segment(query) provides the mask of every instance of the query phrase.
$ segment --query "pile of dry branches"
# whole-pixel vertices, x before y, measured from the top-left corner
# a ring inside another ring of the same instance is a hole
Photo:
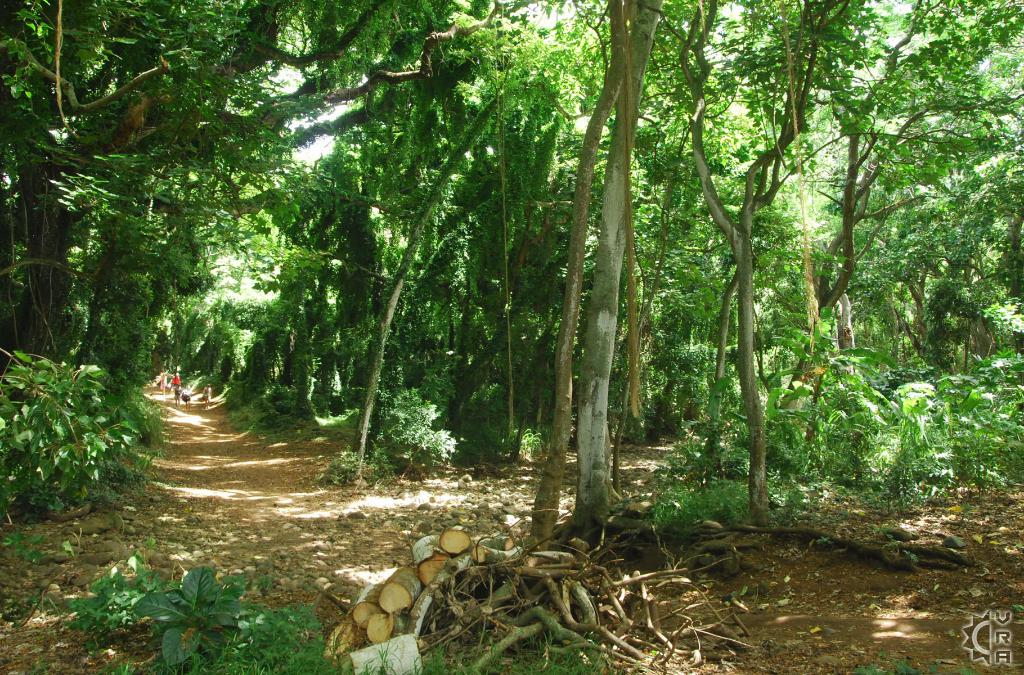
[[[464,530],[452,529],[420,539],[412,546],[412,566],[398,569],[384,583],[366,587],[328,639],[327,655],[337,660],[349,659],[357,672],[385,670],[399,675],[416,672],[421,653],[455,640],[475,638],[485,631],[492,644],[473,666],[485,669],[516,644],[542,636],[551,644],[550,649],[589,653],[597,663],[635,670],[662,668],[675,658],[700,663],[712,650],[742,650],[746,628],[732,610],[708,598],[703,588],[691,580],[685,568],[669,568],[647,573],[625,572],[616,554],[616,541],[609,541],[593,550],[583,540],[571,539],[558,550],[529,550],[504,537],[484,537],[474,541]]]

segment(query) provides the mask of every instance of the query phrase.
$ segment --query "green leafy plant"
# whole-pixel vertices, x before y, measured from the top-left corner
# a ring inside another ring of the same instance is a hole
[[[358,456],[350,450],[343,450],[333,456],[324,471],[320,474],[319,479],[325,483],[335,485],[345,485],[355,480],[358,469]],[[394,475],[394,470],[387,458],[374,451],[368,451],[363,468],[363,478],[371,482],[385,479]]]
[[[164,662],[171,666],[183,663],[196,653],[209,654],[218,652],[227,638],[237,631],[242,610],[240,599],[244,589],[237,583],[219,584],[212,568],[200,567],[189,571],[183,579],[180,588],[148,594],[136,604],[135,611],[138,616],[153,619],[156,632],[161,639],[161,651]]]
[[[674,485],[660,494],[652,510],[653,521],[657,527],[675,534],[685,535],[702,520],[708,519],[717,521],[723,524],[730,524],[743,520],[748,514],[748,498],[746,485],[739,481],[718,480],[702,488]]]
[[[119,567],[115,567],[94,582],[90,589],[93,596],[70,601],[70,609],[76,614],[70,625],[89,634],[91,642],[101,644],[116,630],[135,624],[138,619],[134,607],[148,594],[165,591],[169,586],[168,582],[155,572],[147,569],[137,554],[127,560],[127,574]]]
[[[11,554],[27,562],[36,563],[44,557],[44,553],[39,549],[39,545],[43,543],[44,539],[41,535],[35,535],[27,537],[19,532],[13,532],[5,537],[0,543],[4,548],[9,550]]]
[[[448,430],[434,428],[440,414],[436,406],[423,400],[416,390],[405,390],[398,394],[389,404],[383,415],[380,437],[380,443],[392,461],[401,468],[414,467],[428,470],[439,464],[448,463],[456,449],[456,441]]]
[[[210,664],[204,672],[265,672],[305,674],[328,673],[336,672],[335,666],[323,658],[322,628],[311,607],[304,605],[277,609],[256,606],[248,607],[239,621],[239,632],[226,649],[217,663]]]
[[[105,469],[132,456],[132,447],[139,438],[139,426],[108,396],[103,381],[104,373],[95,366],[73,367],[16,351],[7,370],[0,379],[0,513],[5,512],[12,502],[22,502],[37,509],[54,509],[83,499],[100,484]]]

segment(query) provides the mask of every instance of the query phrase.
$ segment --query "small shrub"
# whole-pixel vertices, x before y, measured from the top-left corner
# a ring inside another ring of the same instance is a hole
[[[124,574],[119,566],[112,568],[109,573],[96,580],[91,587],[93,597],[76,599],[70,601],[70,609],[77,614],[69,625],[87,633],[93,644],[103,644],[114,631],[133,625],[138,621],[134,608],[141,599],[149,594],[166,590],[169,584],[156,573],[146,568],[136,555],[127,560],[129,575]]]
[[[190,570],[183,579],[180,588],[148,594],[135,605],[135,612],[140,617],[149,617],[153,620],[156,633],[161,639],[161,652],[164,663],[171,666],[183,663],[196,654],[209,655],[218,653],[227,639],[238,630],[242,609],[240,598],[244,590],[241,585],[235,583],[219,584],[211,567],[201,567]]]
[[[520,442],[520,454],[522,458],[532,461],[541,457],[541,452],[543,445],[543,438],[541,434],[531,429],[527,428],[523,432]]]
[[[109,396],[103,383],[104,373],[95,366],[74,367],[16,352],[7,370],[0,379],[0,513],[5,512],[14,501],[38,510],[58,509],[68,504],[82,501],[102,482],[104,470],[135,458],[133,447],[140,436],[139,424]]]
[[[439,464],[445,464],[450,460],[456,448],[456,441],[448,430],[433,428],[440,414],[435,405],[423,400],[416,390],[407,390],[400,393],[391,401],[382,417],[380,444],[393,463],[403,468],[415,467],[429,470]]]
[[[14,532],[4,537],[0,542],[4,549],[9,550],[12,555],[30,563],[37,563],[46,555],[38,548],[44,541],[43,535],[37,535],[26,537],[21,532]]]
[[[700,485],[707,485],[717,480],[733,480],[742,478],[747,473],[749,462],[747,449],[735,443],[725,443],[719,434],[705,438],[690,435],[676,443],[668,454],[665,467],[662,472],[665,482],[683,482]]]
[[[358,458],[355,452],[348,450],[343,450],[332,457],[328,465],[319,478],[322,482],[333,485],[346,485],[355,480],[358,469]],[[394,474],[393,468],[386,458],[373,451],[368,451],[365,458],[363,469],[363,478],[369,482],[373,482],[386,479]]]
[[[690,532],[700,521],[708,519],[717,521],[723,524],[736,523],[746,518],[748,513],[748,496],[746,484],[737,481],[721,480],[714,482],[703,488],[696,488],[685,486],[673,486],[662,493],[656,501],[652,514],[655,525],[659,528],[674,534],[684,535]]]
[[[324,645],[322,635],[322,628],[311,607],[303,606],[272,609],[254,606],[247,608],[239,622],[239,632],[216,661],[204,665],[193,672],[214,673],[251,673],[255,672],[282,673],[300,675],[338,672],[323,656]]]

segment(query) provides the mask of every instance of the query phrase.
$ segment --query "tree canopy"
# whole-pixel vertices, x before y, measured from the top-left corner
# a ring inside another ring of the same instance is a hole
[[[864,445],[897,415],[912,415],[918,393],[936,416],[955,392],[981,396],[1003,428],[999,448],[1019,448],[1020,430],[1004,418],[1022,350],[1022,102],[1024,13],[1010,0],[586,3],[452,1],[278,2],[9,2],[0,12],[0,296],[0,344],[8,360],[17,352],[104,369],[114,391],[127,391],[173,368],[229,389],[232,401],[273,419],[351,416],[358,467],[389,452],[392,464],[540,462],[545,466],[534,515],[534,536],[551,535],[569,446],[580,452],[577,526],[601,523],[615,500],[619,445],[665,437],[690,440],[704,480],[747,477],[752,519],[767,522],[772,481],[789,479],[810,466],[834,478],[868,468],[882,481],[907,468],[909,485],[938,478],[899,463],[913,443],[896,439],[887,455]],[[963,477],[935,454],[914,461]],[[984,468],[993,475],[1008,471],[1009,453]],[[420,430],[395,443],[402,418]],[[1006,374],[999,397],[990,391],[996,371]]]

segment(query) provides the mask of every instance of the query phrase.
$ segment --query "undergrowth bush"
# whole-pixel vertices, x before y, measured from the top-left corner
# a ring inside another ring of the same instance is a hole
[[[104,383],[105,373],[95,366],[74,367],[16,352],[0,381],[0,514],[14,504],[37,510],[50,510],[86,500],[102,485],[107,491],[124,483],[137,482],[146,463],[137,446],[143,440],[156,441],[161,433],[150,409],[136,397],[123,398],[109,393]]]
[[[135,606],[142,598],[151,593],[166,590],[170,585],[154,571],[147,569],[139,557],[134,555],[128,559],[126,568],[114,567],[90,585],[91,596],[70,600],[69,609],[76,614],[69,625],[86,633],[94,646],[104,643],[115,631],[135,624],[138,620],[135,611]]]
[[[393,464],[402,469],[410,467],[429,470],[439,465],[448,463],[456,449],[456,441],[449,431],[435,428],[435,424],[440,415],[435,405],[423,400],[416,390],[404,390],[382,404],[381,427],[378,445],[387,455]]]
[[[885,356],[864,348],[837,351],[821,340],[814,360],[796,379],[776,372],[765,407],[769,484],[796,481],[806,486],[818,484],[857,489],[858,496],[898,509],[957,487],[981,489],[1024,481],[1024,358],[1009,351],[974,363],[970,371],[944,375],[932,369],[897,364]],[[703,438],[683,440],[669,455],[667,475],[699,486],[717,478],[739,478],[744,474],[748,442],[742,425],[721,425],[720,450],[712,453],[710,430]],[[801,342],[793,340],[796,354],[806,355]]]
[[[669,486],[659,494],[652,510],[652,519],[657,528],[675,535],[687,535],[702,520],[714,520],[724,525],[736,523],[746,519],[748,512],[748,496],[746,484],[740,481],[726,480],[717,480],[703,487],[698,487],[674,484]]]
[[[706,485],[717,480],[740,480],[746,476],[749,464],[749,455],[746,448],[738,443],[723,444],[714,439],[709,439],[694,435],[687,435],[673,446],[667,456],[665,465],[661,472],[664,481],[679,481],[699,485]]]
[[[324,471],[319,476],[320,481],[333,485],[345,485],[355,481],[358,469],[358,457],[356,453],[350,450],[342,450],[333,456]],[[363,468],[363,479],[370,483],[384,480],[394,475],[394,469],[387,458],[372,450],[367,450]]]
[[[71,608],[76,614],[70,625],[85,632],[92,647],[108,644],[116,630],[140,625],[144,617],[151,620],[160,657],[142,671],[129,664],[122,664],[110,673],[212,673],[224,675],[259,673],[280,673],[296,675],[336,673],[338,668],[323,658],[322,629],[311,607],[299,606],[273,609],[260,605],[241,602],[243,587],[232,577],[220,582],[211,568],[191,569],[179,583],[166,581],[145,567],[137,556],[133,556],[125,569],[116,568],[92,584],[93,597],[72,600]]]

